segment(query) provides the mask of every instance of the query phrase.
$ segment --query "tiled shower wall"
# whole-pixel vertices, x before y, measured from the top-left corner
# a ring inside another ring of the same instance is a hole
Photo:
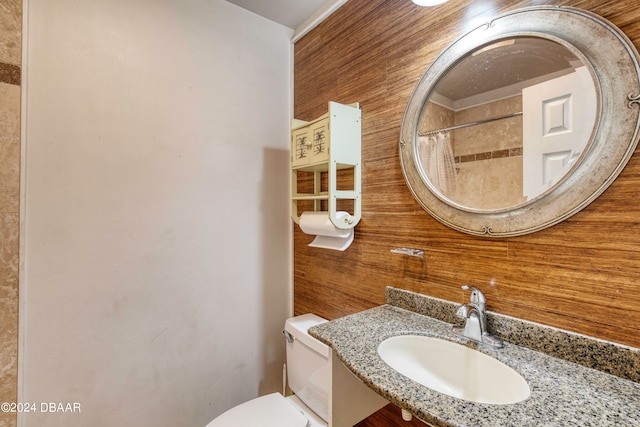
[[[17,354],[18,332],[18,284],[19,262],[19,208],[20,160],[21,54],[22,0],[0,0],[0,402],[17,402]],[[0,412],[0,427],[16,426],[16,414]]]

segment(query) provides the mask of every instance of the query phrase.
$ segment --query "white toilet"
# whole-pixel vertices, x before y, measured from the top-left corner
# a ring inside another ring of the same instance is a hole
[[[283,333],[286,338],[287,378],[289,386],[294,394],[285,398],[278,392],[256,398],[230,409],[213,420],[205,427],[350,427],[389,403],[369,389],[340,362],[329,347],[309,335],[307,331],[311,327],[328,321],[311,313],[287,319]]]

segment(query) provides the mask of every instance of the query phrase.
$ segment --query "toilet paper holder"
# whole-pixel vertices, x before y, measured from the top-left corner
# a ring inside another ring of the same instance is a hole
[[[320,211],[316,212],[303,212],[300,217],[299,224],[300,228],[304,233],[317,236],[308,246],[320,248],[344,251],[350,246],[354,238],[354,228],[355,224],[349,228],[338,228],[330,218],[332,216],[326,211]],[[337,211],[335,215],[337,222],[343,224],[348,224],[348,220],[352,217],[348,212],[342,211]]]

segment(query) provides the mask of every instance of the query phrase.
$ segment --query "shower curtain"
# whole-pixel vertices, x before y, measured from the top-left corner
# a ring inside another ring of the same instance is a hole
[[[457,189],[455,160],[450,142],[449,134],[445,132],[440,132],[424,136],[419,136],[418,143],[418,148],[421,164],[430,182],[444,195],[448,197],[454,196]]]

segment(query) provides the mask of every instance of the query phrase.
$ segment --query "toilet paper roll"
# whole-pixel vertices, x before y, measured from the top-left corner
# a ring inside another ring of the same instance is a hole
[[[332,237],[347,238],[352,230],[353,229],[338,229],[330,220],[328,211],[318,211],[316,212],[304,212],[301,214],[299,224],[302,231],[307,234],[327,236]],[[336,214],[337,219],[341,221],[348,218],[349,214],[343,211],[338,211]]]
[[[354,228],[346,229],[340,229],[334,226],[330,220],[328,211],[321,211],[317,212],[303,212],[300,217],[299,226],[304,233],[318,236],[308,246],[344,251],[352,242],[354,235]],[[350,216],[348,212],[340,211],[336,213],[337,220],[346,220]]]

